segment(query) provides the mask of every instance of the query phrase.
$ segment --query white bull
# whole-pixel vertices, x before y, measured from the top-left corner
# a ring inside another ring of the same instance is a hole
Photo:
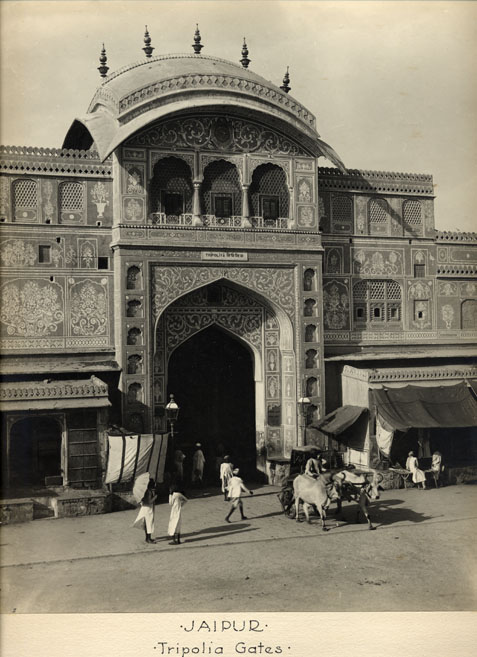
[[[360,512],[366,519],[370,530],[376,529],[373,525],[369,513],[369,505],[370,501],[380,499],[379,485],[383,479],[383,475],[377,472],[363,473],[354,473],[353,471],[343,470],[335,475],[342,483],[342,490],[348,501],[354,500],[358,502],[356,522],[360,523]],[[341,514],[342,502],[342,497],[337,502],[337,514]]]
[[[326,523],[326,511],[331,501],[340,500],[340,484],[336,480],[328,479],[328,484],[325,477],[320,476],[317,480],[307,475],[298,475],[293,482],[293,487],[294,491],[296,520],[299,521],[299,509],[300,501],[302,501],[307,523],[310,523],[309,512],[309,506],[315,506],[320,516],[323,530],[327,532]]]

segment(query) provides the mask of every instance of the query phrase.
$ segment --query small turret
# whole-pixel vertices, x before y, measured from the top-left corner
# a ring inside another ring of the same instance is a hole
[[[103,42],[101,53],[99,59],[100,65],[98,68],[99,73],[102,78],[106,78],[109,68],[107,65],[107,57],[105,47]]]
[[[279,87],[286,93],[287,93],[292,89],[289,85],[290,79],[289,72],[289,68],[287,65],[287,70],[285,74],[283,80],[283,84]]]
[[[198,24],[196,24],[196,30],[194,36],[194,44],[192,45],[195,54],[200,54],[200,52],[203,47],[201,43],[201,39],[200,32],[198,26]]]
[[[151,58],[154,47],[151,46],[151,38],[148,31],[147,24],[145,27],[144,40],[145,47],[144,45],[143,50],[145,53],[147,58]]]
[[[244,68],[248,68],[249,64],[251,61],[248,57],[249,52],[247,46],[245,37],[244,37],[242,49],[242,58],[240,62]]]

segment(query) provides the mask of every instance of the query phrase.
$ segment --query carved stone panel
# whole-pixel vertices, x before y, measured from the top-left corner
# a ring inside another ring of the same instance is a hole
[[[292,269],[276,269],[260,267],[254,268],[227,268],[195,266],[172,266],[168,267],[154,266],[152,280],[153,288],[153,313],[156,318],[173,301],[184,294],[214,281],[224,278],[254,290],[276,303],[293,318],[295,308],[294,299],[294,278]]]

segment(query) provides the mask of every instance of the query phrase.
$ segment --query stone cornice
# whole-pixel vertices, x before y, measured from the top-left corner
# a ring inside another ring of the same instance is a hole
[[[102,163],[97,152],[93,151],[30,147],[8,146],[0,146],[0,171],[4,173],[19,174],[69,176],[77,176],[112,177],[112,157]]]
[[[57,380],[53,381],[50,380],[27,382],[4,383],[0,389],[0,400],[3,402],[25,400],[68,399],[107,397],[108,393],[108,385],[95,376],[91,376],[89,380],[69,380],[61,381]]]
[[[319,167],[319,185],[322,190],[353,191],[380,193],[385,192],[401,194],[412,194],[430,196],[434,197],[433,175],[378,171],[356,170],[348,169],[346,174],[341,173],[337,168]]]
[[[343,369],[343,375],[363,381],[371,383],[400,382],[416,382],[429,381],[452,380],[473,379],[477,378],[477,367],[473,366],[466,367],[432,368],[395,368],[375,370],[367,369],[360,369],[347,365]]]

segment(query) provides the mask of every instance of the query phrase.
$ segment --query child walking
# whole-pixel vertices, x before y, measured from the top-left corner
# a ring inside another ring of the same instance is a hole
[[[169,503],[171,507],[171,510],[168,528],[168,535],[173,538],[172,544],[181,544],[180,536],[181,528],[181,518],[182,506],[188,501],[184,494],[179,489],[177,486],[171,486],[169,498]]]

